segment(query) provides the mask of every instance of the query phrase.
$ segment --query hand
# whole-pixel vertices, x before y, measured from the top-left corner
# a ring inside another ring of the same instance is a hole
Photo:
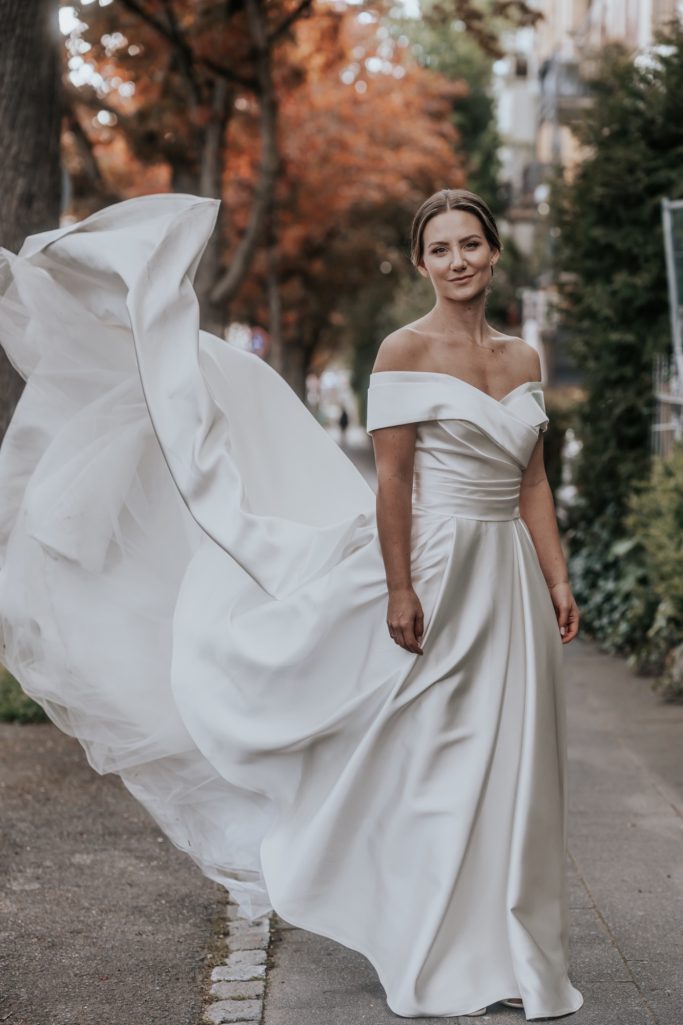
[[[560,631],[562,643],[565,644],[572,640],[578,633],[579,628],[580,614],[568,582],[564,581],[548,587],[555,610]]]
[[[390,635],[395,642],[409,651],[418,654],[424,654],[420,644],[424,629],[424,618],[421,604],[416,594],[412,588],[406,588],[390,592],[387,615],[387,624]]]

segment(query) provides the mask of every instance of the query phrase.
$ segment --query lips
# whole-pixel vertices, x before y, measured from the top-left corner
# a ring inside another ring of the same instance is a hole
[[[475,275],[470,275],[464,277],[452,279],[448,279],[450,283],[460,283],[470,279]]]

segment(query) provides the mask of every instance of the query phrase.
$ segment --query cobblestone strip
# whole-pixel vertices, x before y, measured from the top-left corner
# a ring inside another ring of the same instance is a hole
[[[272,915],[265,916],[253,922],[238,918],[236,904],[229,902],[226,907],[228,955],[224,962],[215,966],[211,973],[210,999],[203,1011],[203,1021],[209,1025],[223,1025],[228,1022],[234,1025],[255,1025],[262,1022],[268,950]]]

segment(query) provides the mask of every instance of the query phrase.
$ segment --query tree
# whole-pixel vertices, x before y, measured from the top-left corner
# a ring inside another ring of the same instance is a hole
[[[0,45],[0,134],[3,150],[0,166],[0,244],[13,251],[18,250],[25,236],[58,225],[61,198],[59,53],[58,46],[57,9],[53,0],[0,0],[0,23],[2,27],[2,41]],[[4,434],[23,387],[23,382],[0,349],[0,393],[3,399],[0,414],[0,435]]]
[[[431,29],[465,31],[481,53],[492,60],[503,57],[505,52],[501,39],[502,32],[510,28],[534,27],[543,17],[541,12],[532,8],[525,0],[422,0],[421,7],[422,19]]]
[[[194,0],[119,0],[104,7],[74,6],[78,18],[69,42],[72,89],[71,143],[75,163],[90,173],[95,200],[107,195],[112,182],[98,162],[98,138],[114,135],[119,151],[144,166],[165,164],[171,190],[219,198],[221,194],[230,122],[241,104],[257,101],[260,118],[260,160],[247,223],[228,268],[222,268],[223,210],[219,212],[218,228],[205,252],[196,281],[205,326],[220,332],[225,324],[227,307],[248,271],[265,228],[278,173],[277,102],[273,68],[277,47],[290,39],[294,23],[310,11],[313,0],[207,0],[199,6]],[[96,110],[105,131],[98,131],[86,110]]]
[[[585,628],[612,649],[627,651],[650,644],[650,630],[659,630],[640,546],[629,534],[628,505],[646,487],[650,461],[650,429],[654,405],[652,378],[653,355],[666,352],[670,345],[667,292],[660,198],[683,196],[683,128],[679,114],[683,101],[683,32],[679,25],[659,41],[666,45],[634,64],[632,56],[614,45],[604,55],[592,88],[594,102],[577,131],[587,153],[572,181],[556,181],[552,191],[551,219],[559,234],[556,247],[560,326],[567,334],[574,361],[582,373],[585,397],[577,412],[577,427],[583,444],[575,475],[579,490],[568,533],[571,577]]]
[[[569,335],[572,354],[585,382],[586,398],[578,413],[583,449],[576,476],[581,496],[576,526],[591,527],[597,523],[610,534],[619,535],[630,492],[647,475],[650,455],[650,425],[653,411],[652,362],[655,353],[664,353],[670,345],[667,290],[661,222],[661,197],[683,195],[683,125],[678,113],[683,106],[683,31],[679,25],[665,38],[667,46],[645,62],[634,63],[632,57],[617,45],[608,50],[592,87],[595,102],[576,131],[588,154],[571,182],[557,182],[553,191],[553,222],[558,229],[557,272],[561,302],[560,323]]]
[[[342,296],[356,293],[366,281],[380,276],[379,263],[392,259],[400,225],[423,195],[442,182],[462,181],[461,160],[455,150],[458,135],[448,118],[454,100],[465,93],[464,84],[420,68],[403,41],[391,40],[378,16],[359,18],[357,8],[339,4],[315,6],[310,17],[297,19],[283,39],[272,72],[278,112],[278,176],[268,203],[264,234],[254,252],[248,275],[244,263],[229,301],[231,318],[279,329],[278,368],[299,394],[303,394],[305,374],[317,351],[331,347],[340,335],[337,313]],[[92,200],[97,205],[104,191],[130,195],[180,186],[176,167],[187,168],[187,110],[170,72],[154,80],[166,66],[166,43],[145,24],[112,20],[116,2],[103,9],[110,21],[76,33],[71,46],[75,53],[85,40],[90,79],[96,84],[79,86],[76,97],[79,124],[87,140],[83,148],[73,134],[68,137],[69,165],[87,188],[90,153],[94,157],[100,181]],[[241,243],[249,229],[260,181],[262,109],[257,90],[244,85],[234,91],[229,122],[223,135],[221,196],[224,216],[217,235],[223,263],[208,286],[226,311],[222,283],[236,265]],[[225,35],[222,45],[231,52],[230,73],[245,78],[250,64],[242,53],[246,37]],[[188,17],[182,28],[194,42],[196,66],[201,67],[200,26]],[[121,95],[121,86],[134,85],[131,96]],[[96,76],[115,86],[105,92]],[[195,184],[183,177],[182,186],[194,190]]]
[[[360,23],[353,11],[314,16],[298,28],[296,56],[307,72],[300,85],[284,93],[281,102],[283,172],[277,190],[277,216],[280,241],[279,270],[283,312],[284,376],[301,391],[306,371],[321,353],[328,354],[342,343],[357,344],[359,335],[350,338],[348,312],[367,286],[378,297],[390,294],[400,274],[410,218],[424,196],[445,183],[463,184],[462,159],[456,149],[458,136],[448,116],[453,103],[466,92],[466,84],[420,68],[403,39],[392,39],[381,23]],[[232,308],[236,316],[264,318],[264,262],[259,260]],[[227,181],[225,195],[236,224],[244,197],[239,183]]]

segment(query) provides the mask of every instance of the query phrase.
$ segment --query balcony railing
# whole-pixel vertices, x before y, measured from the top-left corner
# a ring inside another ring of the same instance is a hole
[[[576,60],[555,55],[545,61],[540,70],[540,91],[539,112],[541,121],[551,121],[556,120],[562,123],[570,123],[580,117],[585,110],[592,102],[589,87],[582,74],[581,64]]]

